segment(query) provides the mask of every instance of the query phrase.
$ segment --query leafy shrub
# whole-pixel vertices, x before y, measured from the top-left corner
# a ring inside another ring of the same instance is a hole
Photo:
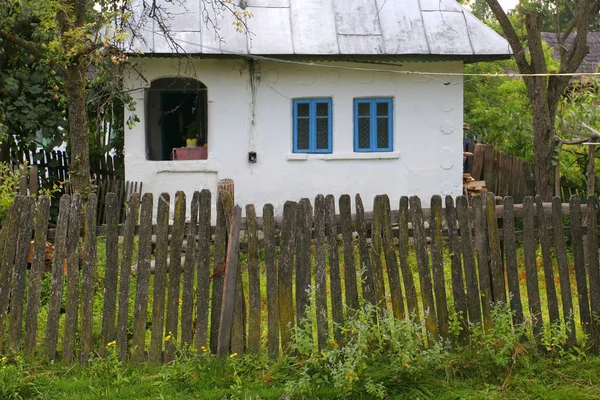
[[[14,171],[5,163],[0,163],[0,225],[2,225],[8,214],[11,205],[12,205],[14,198],[18,193],[19,181],[19,171]]]
[[[341,345],[330,339],[329,348],[320,352],[314,347],[311,317],[302,325],[294,331],[292,347],[298,358],[299,375],[295,381],[289,381],[285,391],[292,397],[309,397],[312,390],[330,387],[335,389],[335,397],[362,396],[373,398],[386,398],[389,392],[401,392],[417,385],[421,377],[443,371],[449,347],[446,342],[433,340],[425,334],[424,324],[417,324],[408,319],[396,319],[388,312],[378,313],[374,306],[366,304],[364,308],[358,310],[347,319],[341,330],[345,338],[345,343]]]

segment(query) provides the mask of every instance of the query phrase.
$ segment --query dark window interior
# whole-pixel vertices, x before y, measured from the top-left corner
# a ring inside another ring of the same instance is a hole
[[[171,160],[173,156],[173,149],[183,147],[187,144],[185,138],[191,126],[195,126],[199,146],[207,147],[208,142],[207,121],[207,93],[206,86],[197,80],[185,78],[166,78],[153,81],[150,88],[146,92],[146,146],[147,160]]]

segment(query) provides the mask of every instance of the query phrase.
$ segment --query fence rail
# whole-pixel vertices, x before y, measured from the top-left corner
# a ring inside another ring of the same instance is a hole
[[[576,330],[585,333],[591,346],[600,347],[600,326],[595,314],[600,315],[600,271],[598,261],[598,199],[589,196],[584,208],[576,196],[565,206],[558,197],[546,205],[539,198],[525,197],[520,208],[507,196],[500,209],[493,194],[472,199],[433,196],[430,210],[425,214],[418,197],[403,197],[394,205],[386,195],[376,196],[372,213],[366,214],[359,195],[355,196],[353,216],[350,196],[317,196],[314,201],[286,202],[281,216],[275,216],[272,205],[264,206],[260,224],[254,205],[245,206],[245,222],[229,191],[221,191],[216,200],[216,225],[211,233],[211,192],[194,192],[188,213],[185,195],[178,191],[172,203],[169,194],[159,196],[155,220],[153,195],[135,193],[129,198],[124,226],[120,230],[118,194],[106,194],[105,270],[98,271],[96,194],[84,205],[79,195],[61,197],[49,299],[41,300],[45,244],[48,224],[49,198],[16,197],[0,236],[0,349],[71,362],[78,359],[84,362],[91,353],[106,354],[109,343],[116,341],[117,356],[137,362],[168,362],[174,358],[179,345],[191,345],[200,352],[204,345],[221,357],[229,353],[266,352],[273,358],[290,349],[294,326],[314,320],[317,346],[324,349],[332,339],[343,345],[345,334],[336,328],[361,304],[370,303],[389,311],[396,317],[422,321],[430,339],[448,338],[451,310],[457,311],[462,330],[460,340],[468,342],[472,323],[492,327],[491,304],[509,301],[514,324],[530,321],[531,334],[539,340],[545,322],[561,323],[569,327],[566,347],[576,345]],[[92,318],[98,297],[102,303],[102,321]],[[248,254],[243,264],[239,256],[242,241]],[[33,236],[33,257],[29,270],[27,256]],[[100,289],[94,284],[99,274],[104,277]],[[311,304],[310,288],[315,291],[316,302]],[[522,241],[515,235],[522,225]],[[307,310],[316,316],[307,319]]]

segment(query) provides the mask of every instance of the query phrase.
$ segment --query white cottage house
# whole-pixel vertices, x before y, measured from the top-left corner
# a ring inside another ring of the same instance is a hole
[[[159,2],[171,12],[171,33],[177,42],[177,52],[153,25],[143,28],[145,43],[134,41],[131,47],[144,55],[129,58],[134,65],[125,81],[136,101],[139,123],[125,133],[125,179],[144,182],[144,189],[155,194],[185,190],[188,194],[206,187],[214,192],[220,179],[233,178],[237,203],[260,206],[269,202],[280,208],[286,200],[325,194],[361,194],[368,209],[375,194],[386,193],[393,199],[405,195],[419,195],[426,201],[433,194],[458,195],[462,192],[463,63],[510,57],[511,51],[507,42],[453,0],[241,0],[232,1],[241,14],[248,31],[238,33],[232,13],[210,5],[216,0],[188,0],[180,4],[166,0]],[[189,132],[198,137],[200,149],[184,149],[184,138]]]

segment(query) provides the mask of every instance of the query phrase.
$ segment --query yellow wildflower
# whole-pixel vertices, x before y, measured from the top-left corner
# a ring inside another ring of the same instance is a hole
[[[116,341],[112,341],[108,343],[106,347],[110,347],[116,344]]]
[[[169,335],[165,337],[164,340],[166,341],[170,341],[171,337],[171,335]]]
[[[206,347],[205,346],[201,346],[201,350],[205,353],[209,352],[208,351]]]
[[[2,357],[1,360],[2,362],[6,362],[7,358],[8,357]]]
[[[230,355],[230,358],[233,359],[238,355],[238,353],[234,353]]]

